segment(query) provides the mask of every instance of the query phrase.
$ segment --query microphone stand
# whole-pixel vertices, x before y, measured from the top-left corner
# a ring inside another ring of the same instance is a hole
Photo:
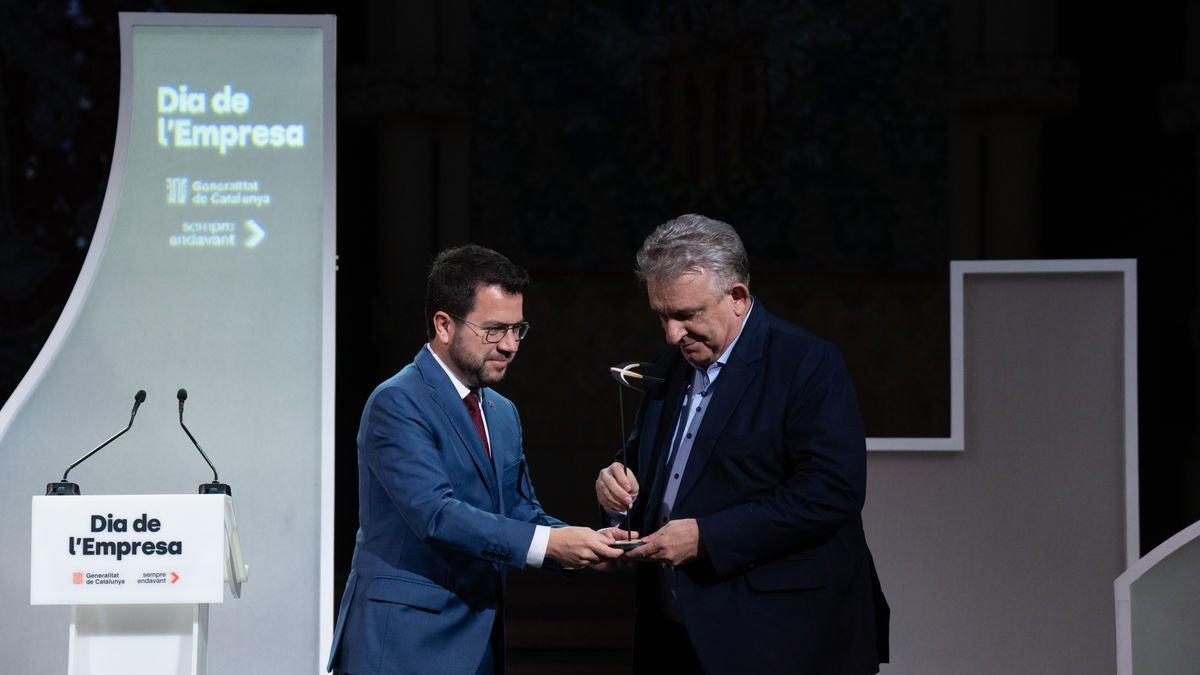
[[[146,399],[146,390],[139,390],[135,395],[135,400],[127,426],[68,466],[64,473],[61,481],[47,483],[45,495],[50,496],[72,496],[81,494],[78,484],[68,481],[68,475],[71,470],[92,456],[122,435],[130,430],[139,407]]]
[[[183,421],[184,402],[187,398],[187,393],[185,389],[180,389],[176,395],[179,402],[179,424],[213,472],[213,481],[209,483],[201,483],[198,488],[198,494],[222,494],[231,496],[232,492],[230,485],[219,482],[216,469]]]

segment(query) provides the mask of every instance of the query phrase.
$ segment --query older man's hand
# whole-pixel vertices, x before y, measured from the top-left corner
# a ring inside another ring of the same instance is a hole
[[[672,520],[655,532],[643,538],[643,544],[625,554],[625,558],[633,560],[645,560],[668,563],[677,566],[698,558],[701,552],[701,539],[697,521],[693,519]]]
[[[638,494],[639,488],[638,481],[631,471],[618,462],[614,462],[609,466],[601,470],[595,483],[596,497],[600,504],[610,510],[618,513],[628,511],[632,506]]]

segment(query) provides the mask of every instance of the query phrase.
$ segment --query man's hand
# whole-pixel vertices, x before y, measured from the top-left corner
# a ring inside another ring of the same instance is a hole
[[[620,527],[608,527],[597,531],[597,533],[609,538],[611,543],[639,539],[639,533],[636,531],[628,531]]]
[[[551,529],[547,546],[546,556],[553,559],[567,569],[576,569],[592,565],[598,562],[618,558],[623,552],[609,545],[615,541],[612,528],[598,532],[585,527],[569,526]]]
[[[666,562],[676,567],[699,557],[701,549],[701,539],[696,519],[672,520],[655,532],[643,538],[643,545],[626,553],[625,557],[632,560]]]
[[[615,462],[599,472],[595,485],[597,499],[602,506],[614,512],[623,512],[630,509],[638,494],[639,488],[637,478],[619,462]]]
[[[618,570],[631,569],[635,566],[633,562],[629,561],[622,555],[621,557],[611,560],[602,561],[591,566],[591,569],[600,572],[613,572]],[[638,539],[640,534],[636,531],[627,531],[618,527],[612,527],[599,530],[598,533],[603,535],[612,537],[614,543]],[[623,553],[625,552],[621,549],[615,549]]]

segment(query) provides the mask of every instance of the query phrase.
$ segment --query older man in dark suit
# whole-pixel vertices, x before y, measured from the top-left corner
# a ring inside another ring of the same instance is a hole
[[[664,224],[647,238],[638,254],[638,272],[671,347],[655,363],[650,373],[664,380],[662,388],[645,396],[628,448],[629,468],[614,461],[596,480],[597,499],[612,515],[628,511],[635,528],[649,535],[625,557],[639,562],[635,656],[636,672],[777,673],[824,675],[869,675],[887,658],[888,610],[864,536],[861,515],[865,497],[866,461],[864,433],[853,387],[837,348],[768,313],[750,294],[747,256],[740,238],[729,224],[688,214]]]

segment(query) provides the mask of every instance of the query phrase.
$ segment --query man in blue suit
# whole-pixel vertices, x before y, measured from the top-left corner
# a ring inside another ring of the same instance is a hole
[[[507,569],[555,563],[566,568],[577,568],[619,555],[611,535],[580,527],[568,527],[544,512],[535,495],[522,450],[520,421],[514,404],[490,388],[502,380],[530,327],[523,315],[523,295],[529,280],[526,272],[495,251],[472,245],[443,251],[432,264],[426,292],[427,343],[408,366],[376,388],[366,403],[358,434],[360,522],[352,564],[336,624],[329,667],[347,675],[503,673],[504,665],[502,598]]]
[[[628,468],[617,462],[602,470],[595,484],[598,501],[614,516],[627,510],[639,531],[651,533],[625,557],[645,563],[638,566],[635,671],[641,673],[868,675],[887,659],[888,610],[864,536],[861,515],[865,497],[866,459],[864,433],[852,384],[837,348],[772,315],[750,295],[747,257],[741,240],[731,226],[702,216],[686,215],[663,224],[647,238],[637,256],[638,273],[671,347],[649,371],[664,384],[645,396],[628,450]]]

